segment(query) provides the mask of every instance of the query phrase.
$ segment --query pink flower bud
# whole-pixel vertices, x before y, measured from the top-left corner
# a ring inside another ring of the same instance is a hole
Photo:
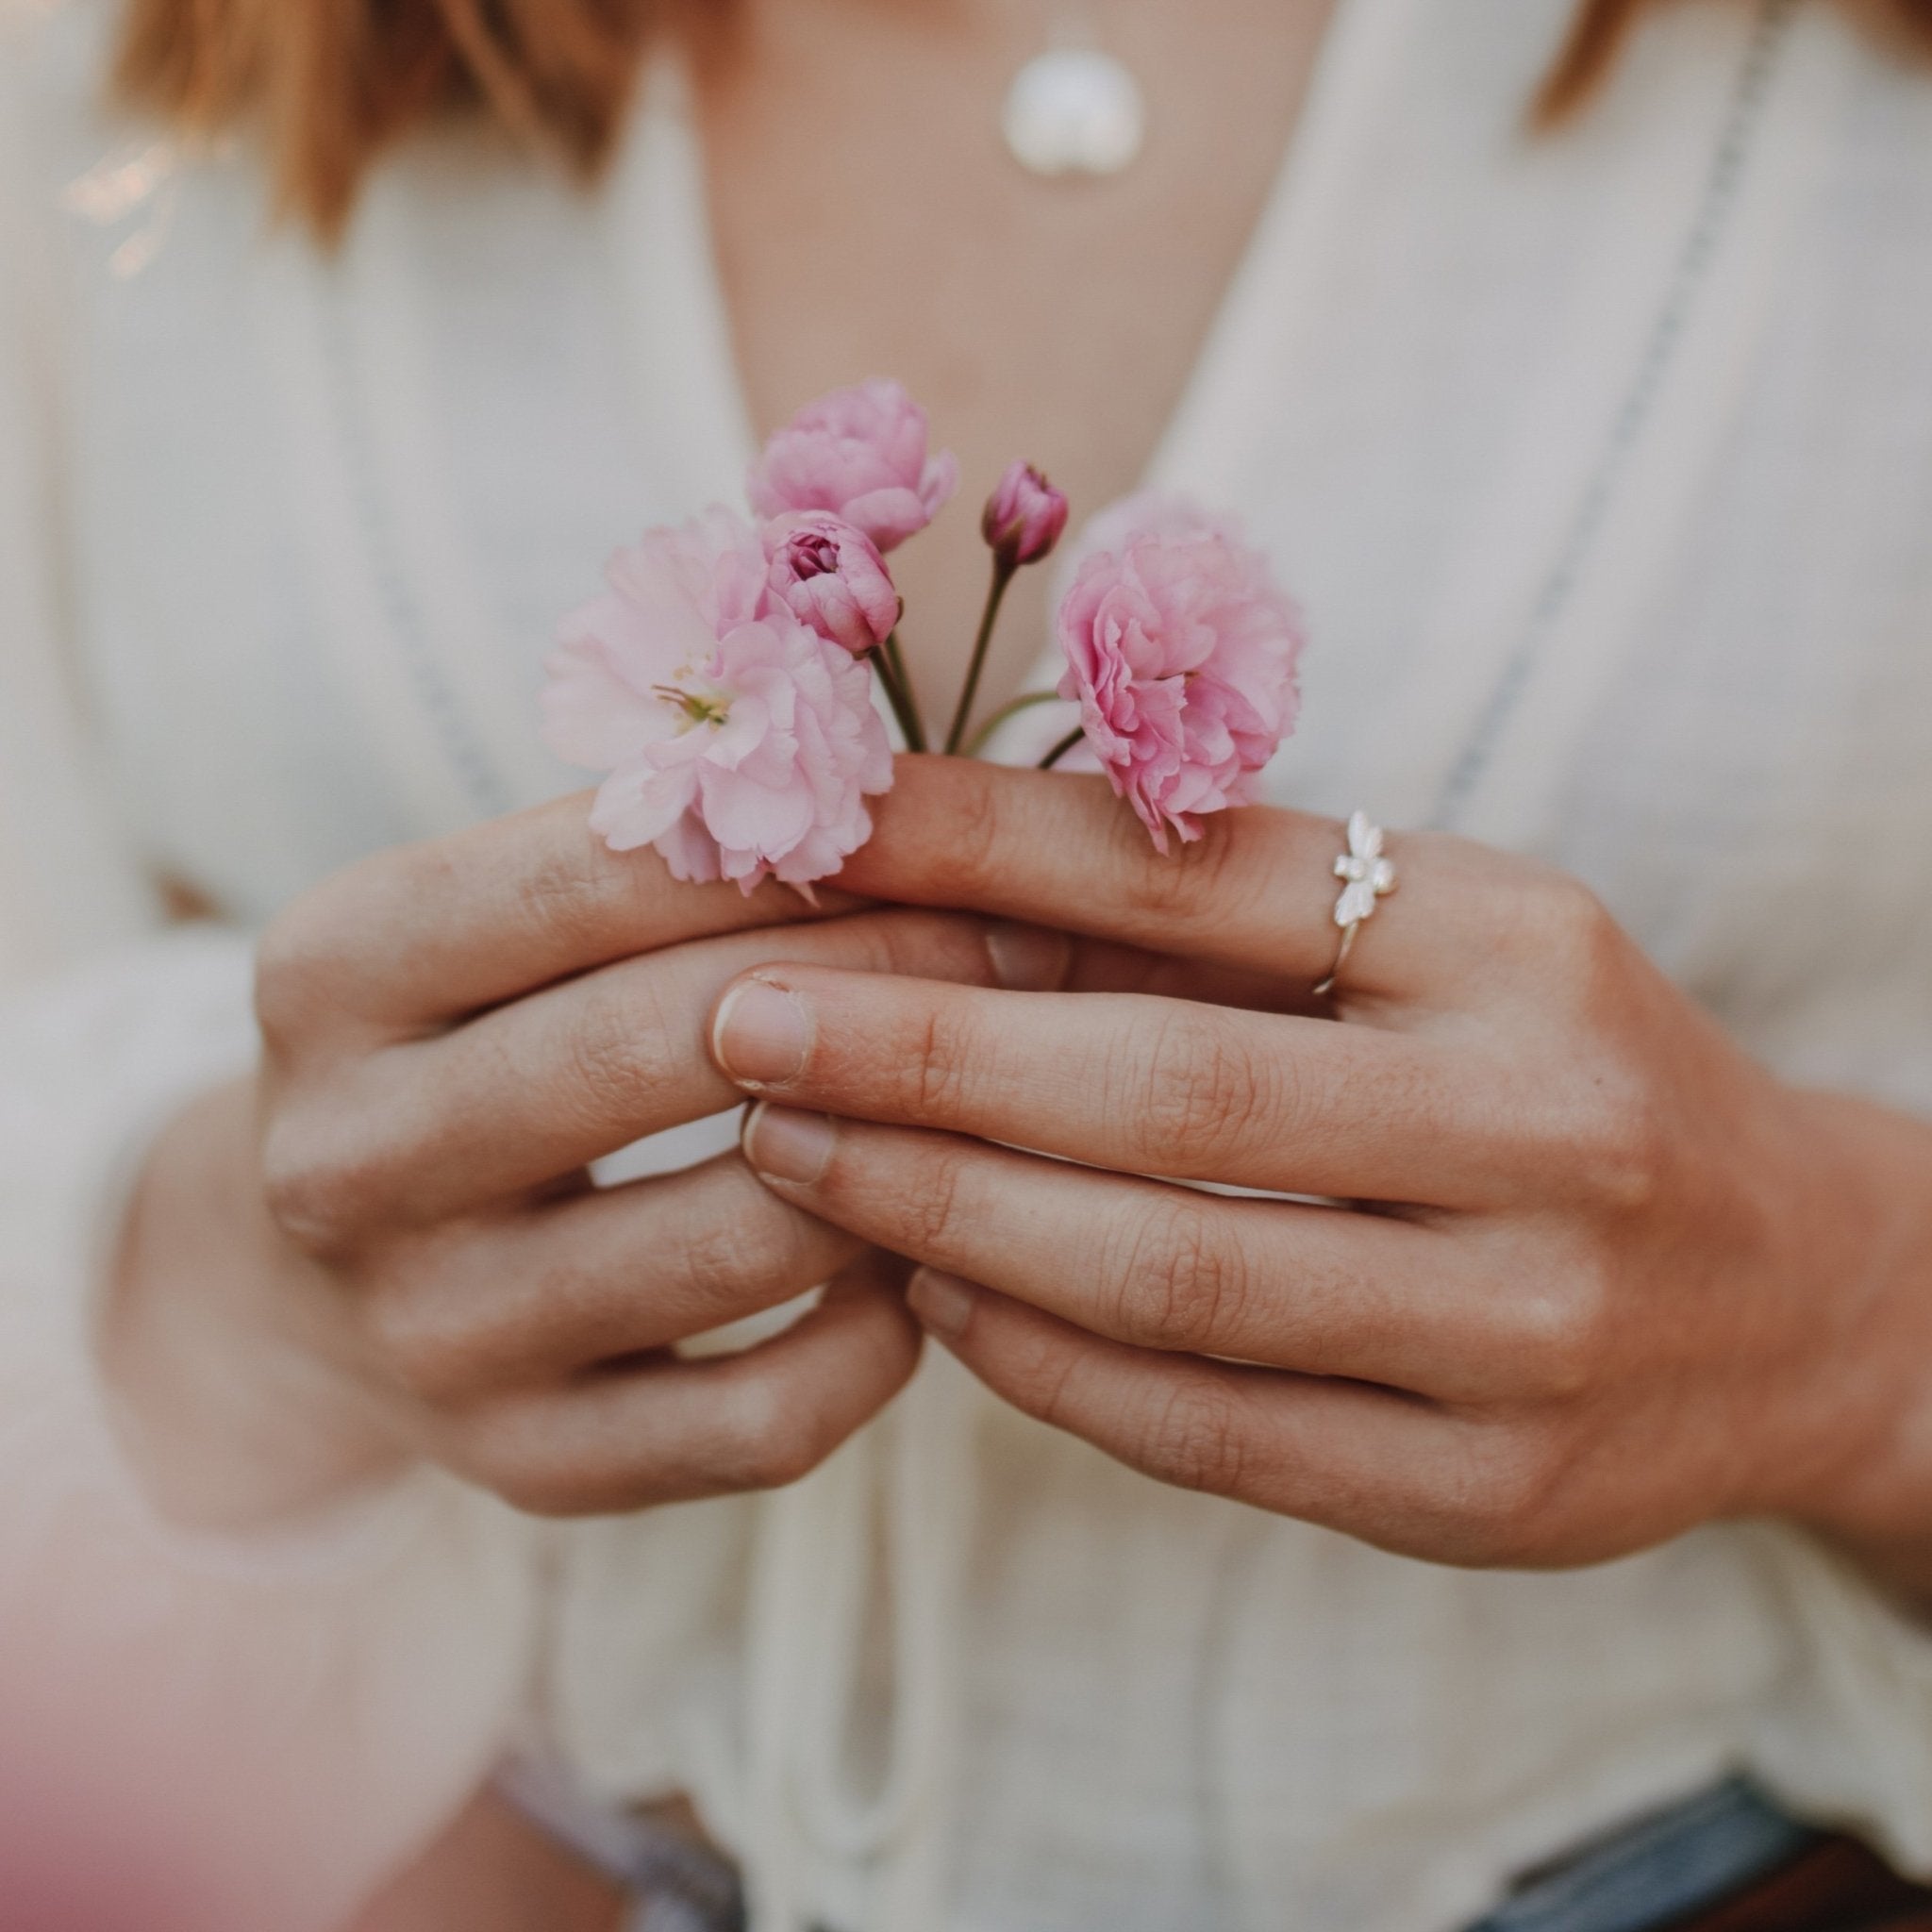
[[[1030,464],[1017,459],[1007,469],[986,504],[982,520],[982,534],[1003,567],[1011,569],[1041,559],[1053,550],[1066,526],[1069,500]]]
[[[808,511],[782,517],[766,526],[764,540],[769,558],[768,585],[775,599],[826,640],[859,657],[882,644],[899,620],[901,602],[878,549],[862,531],[828,512]]]

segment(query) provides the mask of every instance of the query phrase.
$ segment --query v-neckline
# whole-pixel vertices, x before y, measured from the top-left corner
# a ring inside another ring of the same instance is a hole
[[[713,483],[730,500],[759,446],[715,243],[702,134],[686,63],[673,53],[654,62],[633,137],[621,159],[606,204],[619,284],[629,311],[627,338],[653,364],[632,372],[646,418],[661,422],[669,391],[683,430],[670,455],[681,471]],[[1240,421],[1253,359],[1276,339],[1267,318],[1286,279],[1283,263],[1307,255],[1319,208],[1334,203],[1332,158],[1420,0],[1333,0],[1295,119],[1253,227],[1219,296],[1178,397],[1131,492],[1181,488],[1230,421]]]
[[[1312,66],[1304,103],[1261,210],[1142,477],[1142,487],[1202,493],[1223,490],[1225,471],[1254,455],[1258,398],[1291,389],[1297,367],[1307,375],[1318,328],[1333,299],[1331,267],[1357,210],[1351,193],[1362,130],[1374,125],[1424,0],[1338,0]],[[630,364],[631,405],[650,468],[679,498],[646,505],[646,516],[678,515],[712,499],[737,501],[756,441],[712,242],[701,144],[680,63],[660,58],[597,215]],[[1445,744],[1457,740],[1471,695],[1490,689],[1507,619],[1548,561],[1544,546],[1503,515],[1533,482],[1539,502],[1574,502],[1568,442],[1539,434],[1536,410],[1520,402],[1525,450],[1505,453],[1501,475],[1469,509],[1469,594],[1450,598],[1360,776],[1391,824],[1424,816]],[[1693,200],[1696,174],[1680,184],[1660,152],[1653,167],[1629,163],[1645,194],[1621,196],[1611,226],[1629,243],[1618,279],[1539,380],[1561,383],[1569,418],[1583,400],[1611,416],[1684,231],[1671,222],[1670,200]],[[1704,59],[1687,66],[1657,110],[1694,154],[1708,138],[1749,26],[1707,26]],[[487,706],[462,689],[453,642],[432,669],[521,791],[541,784],[508,677]],[[1024,757],[1065,729],[1057,707],[1038,707],[993,741],[997,757]],[[1761,306],[1764,277],[1731,274],[1727,301]],[[1059,666],[1045,637],[1026,686],[1053,685]],[[452,606],[441,627],[453,641],[475,635],[468,611]],[[1540,668],[1542,685],[1557,674],[1566,640],[1556,640]],[[1749,199],[1761,206],[1767,191],[1754,181]],[[438,811],[456,809],[439,791]]]

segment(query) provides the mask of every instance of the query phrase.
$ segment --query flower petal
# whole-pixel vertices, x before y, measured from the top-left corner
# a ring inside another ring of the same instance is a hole
[[[613,772],[598,790],[590,819],[591,826],[613,851],[633,850],[658,840],[685,810],[698,791],[695,770],[686,765],[666,772],[639,761]]]

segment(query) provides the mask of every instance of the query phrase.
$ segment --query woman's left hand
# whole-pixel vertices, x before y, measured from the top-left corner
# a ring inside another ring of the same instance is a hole
[[[912,1294],[925,1326],[1007,1400],[1156,1476],[1334,1526],[1401,1552],[1461,1564],[1570,1565],[1637,1550],[1710,1518],[1781,1512],[1878,1550],[1932,1538],[1932,1131],[1878,1108],[1779,1084],[1654,969],[1582,886],[1534,865],[1442,835],[1394,840],[1401,889],[1363,928],[1330,1007],[1305,994],[1333,961],[1336,823],[1266,808],[1209,819],[1202,841],[1162,859],[1101,782],[913,758],[841,885],[870,895],[1073,929],[1051,984],[1132,984],[1123,946],[1186,956],[1204,975],[1191,997],[1112,991],[1002,991],[801,965],[763,968],[736,981],[717,1008],[712,1048],[726,1074],[769,1104],[751,1117],[746,1152],[767,1186],[837,1225],[927,1265]],[[1321,1197],[1320,1202],[1224,1197],[1180,1180]]]

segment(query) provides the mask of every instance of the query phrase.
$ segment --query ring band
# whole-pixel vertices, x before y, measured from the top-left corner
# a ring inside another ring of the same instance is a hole
[[[1312,988],[1318,997],[1332,991],[1354,946],[1357,931],[1374,912],[1380,900],[1395,891],[1398,881],[1395,866],[1383,854],[1384,831],[1360,811],[1354,812],[1347,824],[1348,850],[1336,858],[1332,873],[1344,883],[1332,912],[1333,923],[1341,931],[1338,950],[1329,973]]]

